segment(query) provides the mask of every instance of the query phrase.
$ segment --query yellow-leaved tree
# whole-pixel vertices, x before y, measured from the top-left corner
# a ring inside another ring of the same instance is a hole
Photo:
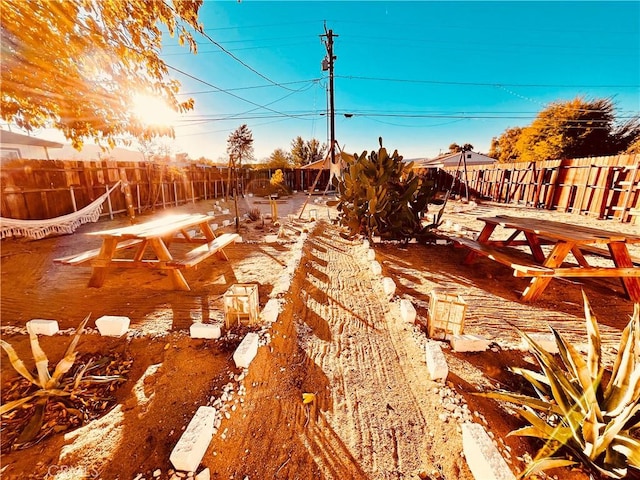
[[[159,57],[163,33],[178,37],[180,45],[187,44],[191,52],[196,53],[196,43],[191,32],[203,31],[198,21],[198,12],[203,0],[49,0],[45,1],[1,0],[0,14],[2,59],[0,109],[2,119],[27,130],[45,127],[58,128],[78,149],[86,138],[114,146],[117,139],[126,134],[148,139],[160,135],[174,135],[170,127],[148,127],[133,115],[135,98],[141,94],[158,96],[177,113],[193,109],[193,100],[179,101],[177,97],[179,83],[169,77],[169,66]]]

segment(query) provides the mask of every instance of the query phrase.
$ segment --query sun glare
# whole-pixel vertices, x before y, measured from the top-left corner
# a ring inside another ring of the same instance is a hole
[[[171,126],[176,122],[178,114],[174,111],[160,98],[147,95],[138,95],[134,100],[134,115],[142,122],[147,125]]]

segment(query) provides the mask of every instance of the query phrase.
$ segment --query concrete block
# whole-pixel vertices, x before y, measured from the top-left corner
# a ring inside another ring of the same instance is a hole
[[[51,336],[58,332],[59,330],[58,322],[54,320],[38,319],[33,319],[27,322],[27,330],[32,332],[38,335],[42,335]]]
[[[559,353],[558,347],[556,343],[554,335],[551,333],[528,333],[527,335],[534,341],[542,348],[549,353],[554,354]],[[522,340],[520,347],[521,350],[530,350],[529,344],[523,339]]]
[[[375,250],[374,250],[370,248],[367,251],[367,260],[375,260]]]
[[[195,476],[195,480],[210,480],[210,470],[209,468],[205,468],[199,473]]]
[[[448,375],[448,366],[441,348],[438,342],[428,341],[425,345],[425,354],[428,373],[431,380],[445,382]]]
[[[226,214],[224,215],[230,214],[230,210],[228,209],[223,209],[222,212],[222,214]]]
[[[404,322],[413,323],[415,322],[416,312],[415,308],[409,300],[404,299],[400,301],[400,314],[401,318]]]
[[[218,223],[214,223],[212,224],[211,225],[211,229],[214,231],[216,231],[219,227]]]
[[[379,275],[382,273],[382,269],[380,264],[376,261],[375,260],[370,262],[370,268],[374,275]]]
[[[490,341],[481,336],[469,334],[450,335],[450,343],[454,351],[459,352],[476,352],[487,351]]]
[[[259,337],[257,333],[249,332],[245,337],[237,348],[233,355],[234,362],[238,368],[248,368],[251,362],[256,356],[258,348]]]
[[[262,318],[266,322],[273,323],[276,321],[279,314],[279,301],[273,297],[272,299],[268,300],[264,308],[261,313]]]
[[[191,338],[212,339],[216,339],[220,338],[221,334],[221,329],[219,325],[199,323],[193,323],[190,327],[190,334]]]
[[[126,333],[129,327],[130,319],[125,316],[102,316],[96,320],[96,326],[102,336],[108,336],[119,337]]]
[[[476,480],[515,480],[515,476],[512,472],[485,430],[480,424],[474,423],[464,423],[462,426],[463,450],[468,466]]]
[[[216,409],[208,406],[201,406],[198,409],[170,455],[170,460],[176,470],[191,472],[195,472],[203,457],[212,439],[214,430],[214,424],[216,417]]]
[[[227,227],[230,223],[230,221],[228,220],[223,220],[222,225],[224,226],[222,227]]]
[[[389,296],[390,297],[394,295],[396,289],[396,285],[393,279],[389,277],[384,277],[382,281],[383,281],[383,288],[385,295]]]

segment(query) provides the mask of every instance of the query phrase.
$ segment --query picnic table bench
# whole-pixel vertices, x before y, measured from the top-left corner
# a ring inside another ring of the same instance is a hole
[[[91,261],[92,271],[88,286],[99,287],[103,285],[108,270],[112,268],[147,268],[164,270],[168,272],[175,289],[188,291],[190,288],[180,270],[196,267],[199,263],[213,255],[229,260],[223,249],[240,238],[238,234],[228,232],[217,237],[208,222],[214,218],[203,214],[179,214],[165,216],[140,224],[88,233],[87,235],[102,237],[102,246],[98,249],[92,249],[73,255],[55,259],[54,262],[66,265],[80,265]],[[169,248],[173,242],[193,244],[194,247],[182,255],[174,257]],[[128,251],[134,250],[133,256],[116,257],[117,252]]]
[[[459,245],[469,250],[462,263],[471,265],[477,256],[483,256],[513,268],[515,277],[532,277],[529,285],[522,294],[522,301],[532,301],[538,299],[553,277],[619,277],[627,295],[633,302],[640,302],[640,268],[634,265],[635,261],[628,252],[627,244],[640,244],[640,236],[590,227],[540,219],[512,217],[499,215],[494,217],[479,217],[485,224],[477,239],[459,238],[452,239]],[[590,265],[585,256],[588,252],[609,257],[615,266],[609,267],[598,267]],[[507,239],[499,240],[491,237],[498,226],[513,231]],[[521,251],[517,251],[512,247],[528,246],[531,253],[532,260],[524,258]],[[577,266],[563,265],[569,253],[576,259]],[[550,253],[546,255],[541,245],[552,245]]]

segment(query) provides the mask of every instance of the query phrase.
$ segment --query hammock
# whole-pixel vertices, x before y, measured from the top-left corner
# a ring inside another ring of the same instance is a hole
[[[0,217],[0,240],[12,236],[22,236],[34,239],[41,239],[51,234],[71,234],[81,225],[90,222],[95,222],[98,220],[103,208],[103,203],[109,195],[120,183],[120,180],[106,192],[88,205],[75,212],[54,218],[39,220],[23,220],[6,218]]]

